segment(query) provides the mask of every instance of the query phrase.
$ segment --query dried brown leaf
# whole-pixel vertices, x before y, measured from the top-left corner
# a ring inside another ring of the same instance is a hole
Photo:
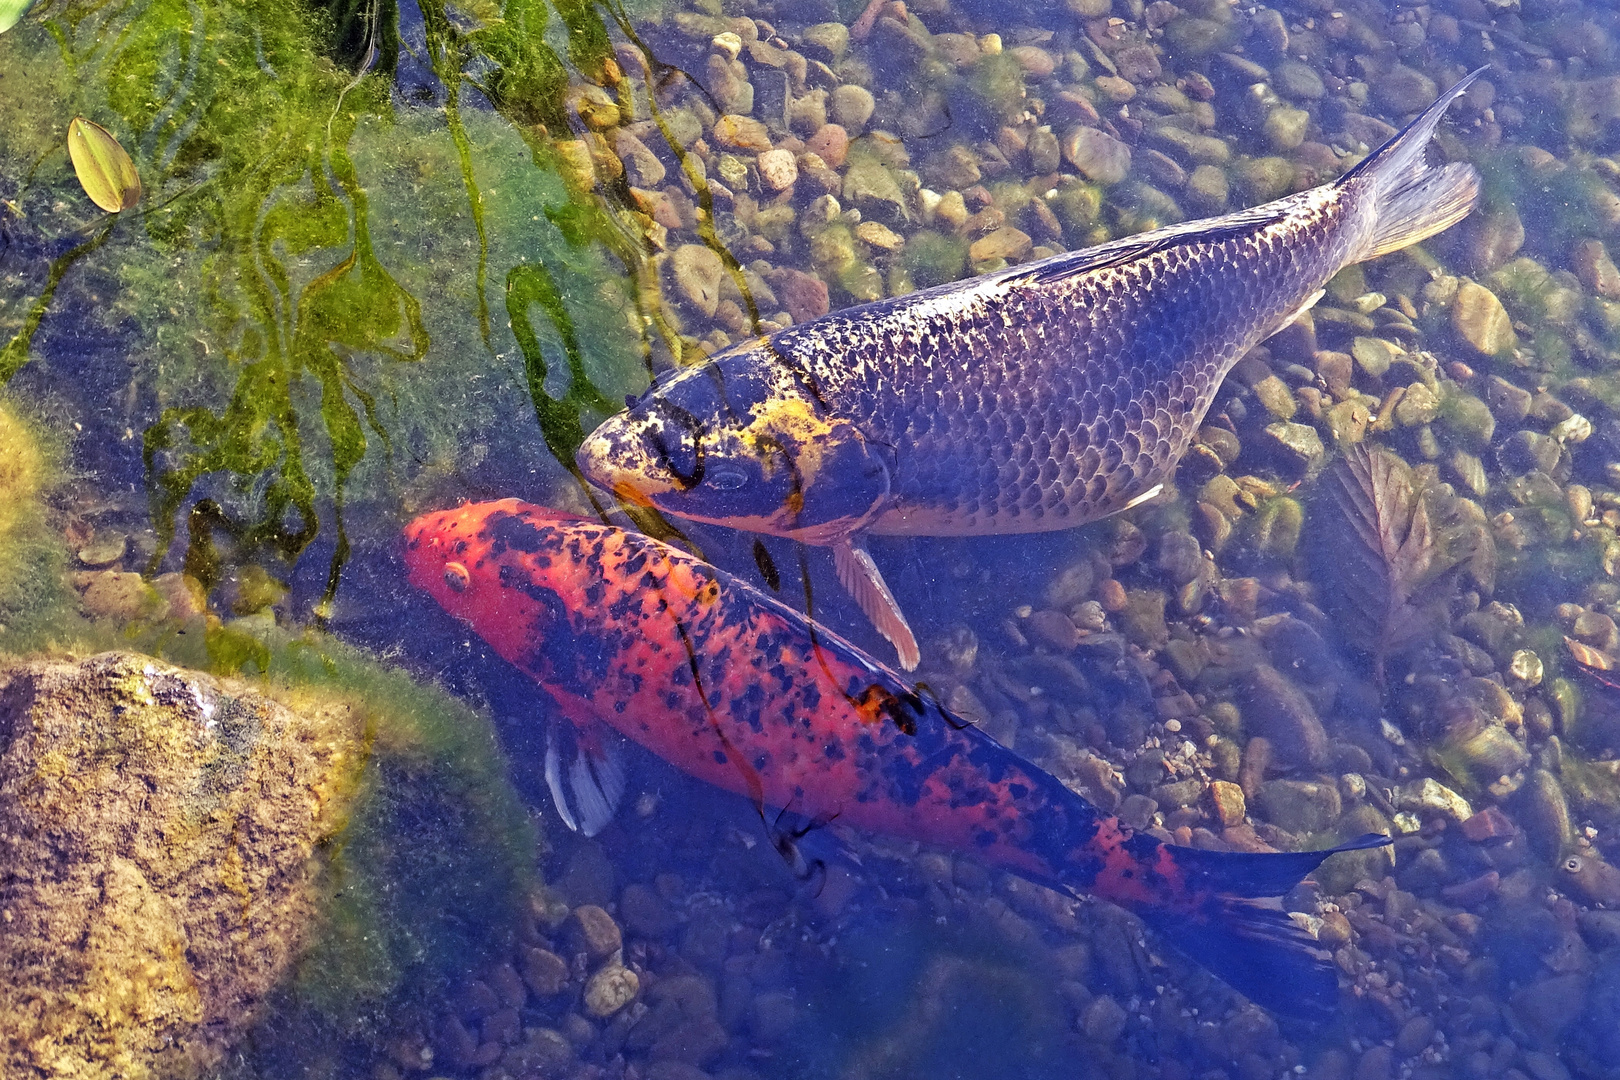
[[[1385,658],[1435,632],[1443,615],[1432,585],[1462,557],[1454,544],[1442,544],[1431,519],[1431,510],[1409,467],[1394,453],[1357,444],[1323,477],[1327,493],[1328,542],[1321,549],[1325,559],[1322,569],[1333,577],[1323,586],[1348,642],[1372,656],[1381,680]]]

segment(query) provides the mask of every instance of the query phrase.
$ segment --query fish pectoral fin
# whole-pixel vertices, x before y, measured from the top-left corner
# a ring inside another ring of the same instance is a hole
[[[564,721],[553,723],[549,732],[545,757],[545,778],[559,816],[569,829],[589,837],[597,834],[611,822],[626,790],[626,776],[622,747],[618,738],[597,722],[583,727]]]
[[[1137,495],[1128,501],[1122,509],[1128,509],[1133,508],[1158,496],[1163,490],[1164,486],[1162,482]]]
[[[900,664],[906,671],[914,670],[920,661],[920,650],[910,626],[869,553],[848,539],[832,545],[837,577],[882,635],[895,646]]]

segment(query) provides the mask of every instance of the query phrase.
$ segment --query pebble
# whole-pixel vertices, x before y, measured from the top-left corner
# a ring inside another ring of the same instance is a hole
[[[1125,104],[1132,100],[1137,94],[1137,89],[1130,81],[1116,76],[1101,76],[1094,81],[1096,86],[1113,104]]]
[[[1544,855],[1555,858],[1571,844],[1573,833],[1568,804],[1561,785],[1553,775],[1544,769],[1534,769],[1529,773],[1520,795],[1521,805],[1519,820],[1535,848]]]
[[[1327,734],[1309,698],[1284,675],[1268,663],[1254,667],[1246,686],[1244,716],[1252,732],[1266,738],[1279,761],[1290,766],[1321,768],[1328,763],[1329,751]]]
[[[615,137],[615,149],[624,167],[626,180],[632,187],[649,190],[661,185],[668,174],[665,165],[642,141],[626,131],[620,130]]]
[[[1240,825],[1245,821],[1247,809],[1243,790],[1238,784],[1222,780],[1213,780],[1209,786],[1209,800],[1213,816],[1218,823],[1225,827]]]
[[[1043,79],[1053,75],[1057,66],[1057,60],[1049,51],[1034,45],[1019,45],[1006,51],[1017,62],[1027,76],[1037,79]]]
[[[705,244],[685,244],[675,250],[671,257],[672,271],[678,291],[694,308],[706,316],[713,316],[719,303],[721,281],[724,274],[724,265],[720,256]]]
[[[1439,87],[1432,78],[1406,65],[1396,64],[1388,72],[1370,81],[1374,98],[1392,114],[1401,115],[1419,112],[1435,101],[1439,94]]]
[[[1273,82],[1279,93],[1290,99],[1312,101],[1320,99],[1326,95],[1326,87],[1321,77],[1314,68],[1303,62],[1289,58],[1279,62],[1273,72]]]
[[[827,59],[836,62],[843,57],[849,42],[849,29],[841,22],[824,22],[807,27],[803,33],[802,40],[804,45],[811,47],[812,51],[818,51]]]
[[[1508,666],[1508,673],[1520,688],[1532,688],[1541,684],[1544,674],[1544,664],[1533,650],[1521,649],[1513,654]]]
[[[584,952],[593,964],[606,959],[622,948],[622,933],[612,917],[603,907],[592,904],[586,904],[575,908],[566,930],[571,947]]]
[[[1517,342],[1510,318],[1498,297],[1489,289],[1475,282],[1465,281],[1458,289],[1452,310],[1452,324],[1460,338],[1481,355],[1489,357],[1505,354],[1514,348]]]
[[[1086,178],[1104,185],[1116,184],[1124,180],[1130,169],[1131,152],[1128,146],[1099,129],[1081,126],[1072,129],[1062,138],[1061,147],[1064,157]]]
[[[1287,421],[1279,421],[1265,426],[1264,433],[1271,449],[1293,474],[1310,478],[1320,471],[1325,459],[1325,450],[1318,434],[1313,427]]]
[[[858,134],[864,130],[875,109],[875,100],[870,91],[856,84],[846,83],[836,88],[830,96],[830,111],[835,122],[847,131]]]
[[[1382,339],[1362,336],[1357,336],[1352,343],[1351,354],[1359,367],[1369,376],[1376,379],[1381,378],[1386,374],[1396,357],[1404,355],[1404,351],[1391,343]]]
[[[81,607],[92,618],[123,622],[144,618],[159,620],[168,615],[168,608],[161,595],[144,581],[139,573],[106,570],[74,574],[72,578],[75,588],[79,590]]]
[[[1303,143],[1311,121],[1310,114],[1304,110],[1287,107],[1279,107],[1271,111],[1267,116],[1263,126],[1266,137],[1274,150],[1284,152],[1296,149]]]
[[[679,920],[656,890],[644,884],[636,883],[626,887],[621,894],[619,912],[626,929],[635,936],[655,941],[662,939],[679,925]]]
[[[537,997],[549,997],[558,994],[566,987],[569,977],[569,966],[563,958],[546,949],[531,946],[523,949],[520,956],[522,979]]]
[[[640,981],[635,972],[623,966],[612,964],[599,970],[588,980],[584,992],[583,1001],[586,1012],[591,1016],[602,1019],[613,1015],[631,1003],[639,993]]]
[[[120,561],[124,558],[128,545],[128,538],[126,534],[118,533],[97,538],[91,543],[79,549],[76,554],[78,560],[82,565],[92,568],[102,568],[110,566]]]
[[[1162,67],[1155,49],[1147,45],[1136,45],[1119,50],[1113,57],[1120,77],[1134,86],[1141,86],[1156,81],[1162,73]]]
[[[768,131],[764,123],[751,117],[728,113],[718,118],[715,122],[711,134],[716,144],[726,149],[751,151],[761,153],[772,148]]]
[[[878,221],[863,221],[857,225],[854,231],[856,238],[868,244],[885,251],[897,251],[904,247],[906,239]]]
[[[862,155],[850,162],[846,170],[841,194],[845,202],[858,208],[864,213],[900,221],[906,220],[909,216],[904,195],[895,176],[890,169],[875,157]]]
[[[1193,169],[1187,180],[1184,196],[1189,205],[1201,212],[1214,213],[1224,209],[1229,199],[1229,185],[1224,171],[1212,165],[1202,164]]]
[[[1405,393],[1395,407],[1394,414],[1396,420],[1401,426],[1410,427],[1431,423],[1438,417],[1440,409],[1440,398],[1426,384],[1420,382],[1409,385]]]
[[[176,572],[170,572],[158,576],[152,583],[153,590],[168,604],[168,618],[182,622],[203,616],[207,611],[207,595],[200,582],[192,576]]]
[[[1431,778],[1425,778],[1402,786],[1397,793],[1395,801],[1398,808],[1431,816],[1439,816],[1459,824],[1471,817],[1474,812],[1465,798]]]
[[[1604,244],[1598,240],[1585,240],[1575,246],[1572,261],[1577,275],[1584,286],[1601,297],[1611,300],[1620,300],[1620,271],[1610,257]]]
[[[1275,375],[1269,375],[1254,384],[1251,388],[1263,407],[1275,418],[1281,420],[1293,419],[1298,407],[1292,391],[1282,379]]]
[[[1032,613],[1026,621],[1027,631],[1030,637],[1060,653],[1070,653],[1082,640],[1078,629],[1070,618],[1062,612],[1049,609],[1042,609]]]
[[[792,187],[798,178],[798,166],[792,153],[785,149],[772,149],[760,154],[757,159],[757,166],[761,180],[765,187],[775,193]]]
[[[832,169],[842,168],[846,161],[850,140],[846,129],[838,124],[827,124],[819,129],[806,143],[806,150],[817,155]]]
[[[826,314],[830,307],[830,298],[827,284],[819,278],[793,268],[779,268],[770,272],[769,281],[783,307],[792,317],[795,322],[803,322]]]
[[[1101,1045],[1111,1045],[1124,1034],[1128,1016],[1123,1007],[1110,995],[1102,995],[1093,1000],[1081,1015],[1080,1026],[1087,1038]]]
[[[1516,211],[1509,207],[1480,215],[1471,220],[1465,232],[1467,269],[1475,273],[1487,272],[1501,266],[1523,246],[1526,237],[1523,223]]]
[[[1062,160],[1061,146],[1055,134],[1049,128],[1040,128],[1031,134],[1026,150],[1029,160],[1031,171],[1038,175],[1044,175],[1056,172],[1060,168]]]
[[[1502,811],[1494,806],[1487,806],[1462,822],[1461,827],[1462,836],[1473,842],[1484,842],[1492,840],[1507,839],[1517,834],[1517,829]]]
[[[1018,262],[1028,257],[1032,249],[1032,241],[1028,234],[1010,226],[1004,226],[973,242],[969,249],[969,258],[977,273],[982,271],[980,267],[998,260],[1007,263]]]
[[[1336,783],[1310,780],[1277,779],[1260,785],[1257,795],[1257,803],[1271,822],[1293,833],[1314,833],[1326,830],[1338,819],[1342,811],[1342,801]]]

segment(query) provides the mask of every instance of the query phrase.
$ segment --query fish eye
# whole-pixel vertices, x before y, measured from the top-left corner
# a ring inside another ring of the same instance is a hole
[[[459,593],[464,592],[470,583],[470,574],[466,567],[458,562],[447,562],[444,568],[443,578],[446,586],[454,592]]]
[[[718,491],[727,492],[739,489],[747,483],[747,476],[740,470],[732,468],[720,468],[709,471],[707,478],[712,487]]]
[[[1584,866],[1583,860],[1578,856],[1571,856],[1564,864],[1564,868],[1567,872],[1574,873],[1578,873]]]

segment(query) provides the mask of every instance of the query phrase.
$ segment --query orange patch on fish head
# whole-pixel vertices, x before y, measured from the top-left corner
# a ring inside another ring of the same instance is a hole
[[[483,588],[495,580],[495,572],[488,558],[494,545],[486,533],[491,522],[507,519],[518,520],[537,527],[578,519],[571,515],[509,499],[490,502],[468,503],[452,509],[423,514],[404,528],[405,556],[409,584],[427,592],[450,613],[466,618],[478,600]]]

